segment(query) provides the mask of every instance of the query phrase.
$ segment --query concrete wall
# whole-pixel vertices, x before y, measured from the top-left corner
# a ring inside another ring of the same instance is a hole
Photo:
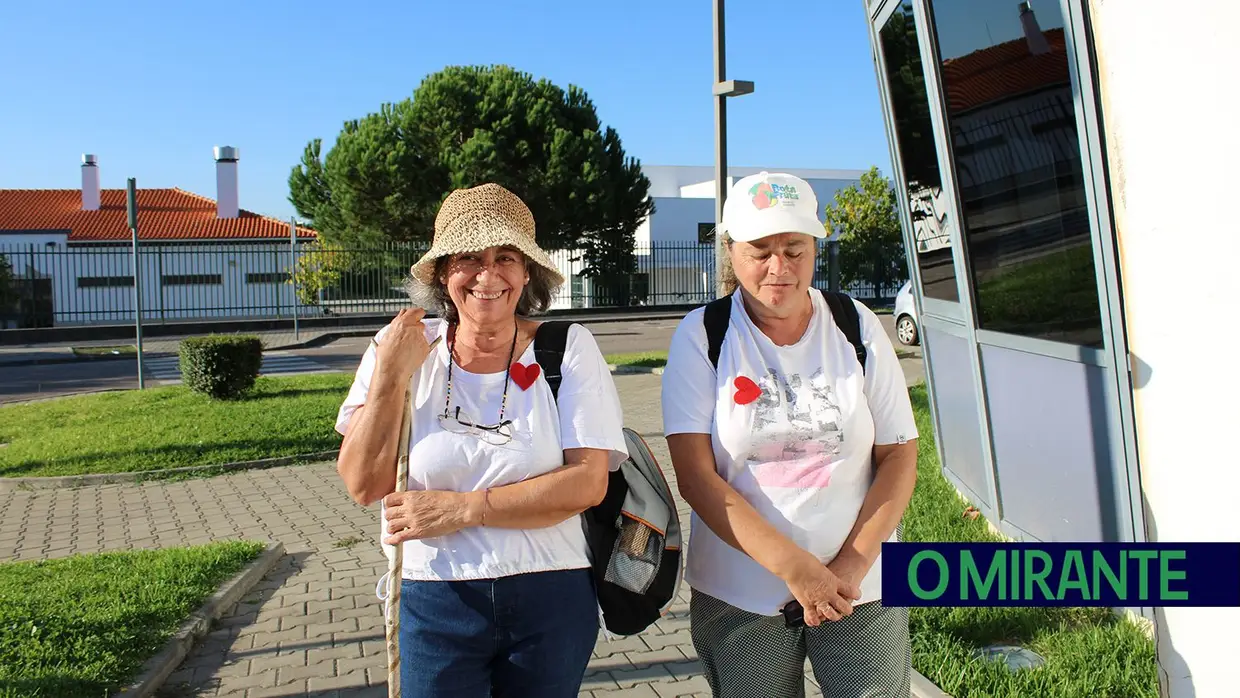
[[[1236,126],[1233,66],[1240,57],[1240,47],[1229,28],[1240,26],[1240,6],[1228,2],[1195,4],[1191,8],[1169,3],[1093,0],[1088,3],[1095,33],[1100,91],[1111,175],[1110,187],[1123,282],[1123,309],[1133,372],[1135,420],[1148,536],[1157,541],[1240,541],[1240,519],[1235,515],[1240,473],[1226,443],[1235,430],[1240,378],[1226,354],[1239,337],[1229,312],[1237,297],[1235,263],[1240,257],[1240,235],[1231,206],[1209,203],[1232,201],[1234,163],[1240,160],[1240,133]],[[1171,608],[1157,611],[1156,627],[1164,696],[1176,698],[1240,695],[1235,672],[1236,627],[1240,627],[1240,608]],[[1191,301],[1175,290],[1192,289]]]
[[[714,226],[715,212],[715,203],[713,198],[656,198],[656,212],[649,220],[649,238],[646,243],[673,243],[689,245],[698,243],[698,223],[708,223]]]
[[[0,233],[0,249],[9,249],[26,251],[33,247],[38,251],[45,249],[51,244],[63,248],[68,236],[66,232],[33,232],[29,233],[10,233],[6,234]]]

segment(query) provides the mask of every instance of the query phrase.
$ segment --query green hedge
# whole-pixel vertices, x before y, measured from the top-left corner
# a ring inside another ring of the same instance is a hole
[[[254,386],[261,367],[263,346],[259,337],[244,335],[211,335],[185,339],[180,343],[179,356],[180,368],[184,384],[193,391],[205,394],[215,399],[235,399],[240,397]]]

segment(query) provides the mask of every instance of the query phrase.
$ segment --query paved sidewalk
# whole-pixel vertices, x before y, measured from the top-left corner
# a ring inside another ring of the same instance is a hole
[[[375,584],[387,567],[375,537],[379,528],[377,508],[361,508],[348,498],[331,462],[316,465],[256,471],[174,483],[105,486],[72,490],[29,491],[0,494],[0,560],[49,558],[114,549],[160,547],[241,538],[279,540],[288,554],[194,651],[170,678],[160,696],[233,696],[244,698],[263,696],[386,696],[385,647],[381,606],[375,596]],[[667,698],[710,695],[688,634],[688,586],[670,614],[642,635],[608,641],[601,636],[580,695],[596,698]],[[658,403],[660,378],[652,375],[616,375],[628,424],[644,436],[669,476],[674,478],[662,433]],[[808,677],[807,696],[821,695]],[[688,511],[681,503],[682,521],[688,526]]]

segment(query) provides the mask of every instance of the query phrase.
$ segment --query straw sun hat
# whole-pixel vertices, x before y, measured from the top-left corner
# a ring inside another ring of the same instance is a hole
[[[494,246],[510,245],[524,253],[528,260],[545,268],[553,278],[553,284],[558,285],[564,283],[564,278],[546,253],[535,243],[535,222],[531,211],[519,197],[498,184],[488,183],[472,188],[455,190],[444,201],[436,217],[432,247],[411,269],[412,275],[421,282],[429,284],[434,282],[435,261],[440,257],[467,252],[475,252]]]

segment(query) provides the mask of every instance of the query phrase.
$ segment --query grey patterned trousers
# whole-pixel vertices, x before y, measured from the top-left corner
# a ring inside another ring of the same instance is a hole
[[[802,698],[804,692],[803,666],[807,656],[824,697],[831,698],[910,698],[911,658],[908,608],[882,606],[881,601],[861,604],[840,621],[823,623],[818,628],[786,628],[782,616],[769,617],[746,612],[694,589],[690,600],[691,638],[701,660],[714,698]]]

